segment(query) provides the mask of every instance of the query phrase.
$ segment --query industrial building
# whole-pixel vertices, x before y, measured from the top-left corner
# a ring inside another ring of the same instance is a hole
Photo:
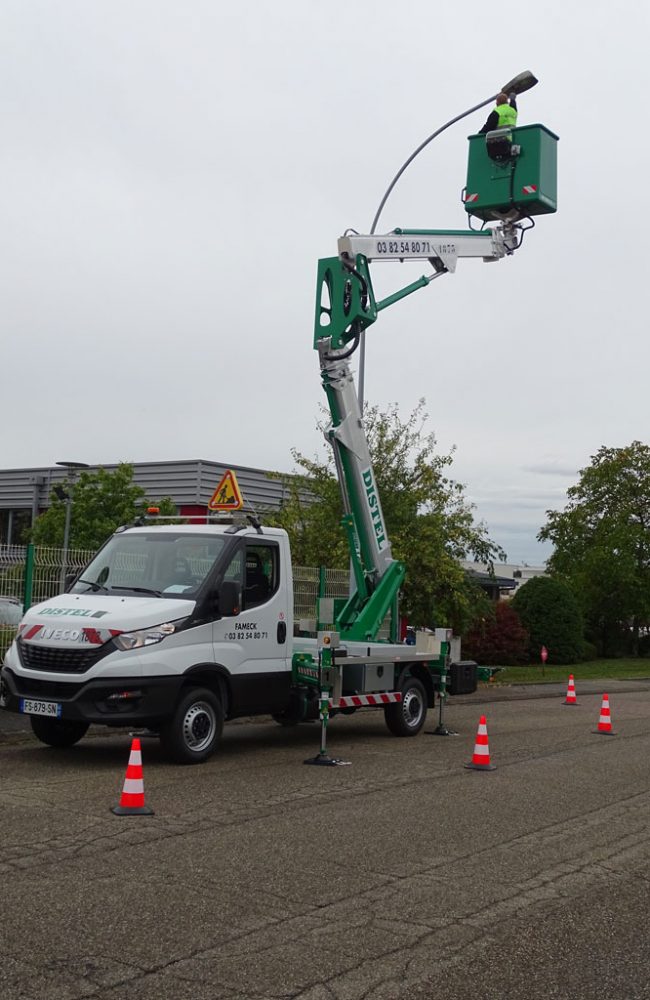
[[[169,497],[176,505],[180,516],[205,515],[207,505],[226,470],[231,468],[235,473],[247,507],[254,510],[276,510],[281,507],[286,493],[285,477],[263,470],[202,460],[186,460],[173,462],[133,463],[133,482],[144,489],[147,499],[153,502]],[[59,464],[51,467],[42,467],[0,470],[0,544],[19,544],[24,542],[35,519],[49,507],[52,488],[70,478],[71,471]],[[88,466],[88,471],[96,471],[100,467],[110,472],[118,469],[118,464]]]

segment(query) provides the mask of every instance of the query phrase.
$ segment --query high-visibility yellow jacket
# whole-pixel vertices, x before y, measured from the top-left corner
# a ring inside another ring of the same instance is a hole
[[[508,104],[497,105],[495,110],[499,120],[498,128],[508,127],[513,128],[516,126],[517,118],[517,110]]]

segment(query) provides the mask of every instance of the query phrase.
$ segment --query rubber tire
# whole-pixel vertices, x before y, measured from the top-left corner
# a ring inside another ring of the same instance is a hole
[[[49,746],[57,748],[64,748],[71,747],[83,738],[89,727],[89,723],[36,716],[30,716],[30,720],[32,731],[39,741]]]
[[[164,753],[172,762],[184,765],[189,765],[203,763],[214,753],[221,739],[224,719],[223,707],[219,698],[214,692],[206,688],[191,688],[182,694],[171,719],[160,728],[160,742]],[[208,731],[208,742],[201,742],[196,749],[191,746],[187,738],[188,732],[195,732],[188,724],[188,718],[194,705],[198,719],[203,719],[202,726],[208,721],[212,731]]]
[[[398,737],[409,737],[416,736],[425,724],[427,713],[427,696],[424,686],[421,681],[414,677],[408,676],[401,687],[402,697],[402,702],[385,706],[384,711],[386,724],[391,733]]]

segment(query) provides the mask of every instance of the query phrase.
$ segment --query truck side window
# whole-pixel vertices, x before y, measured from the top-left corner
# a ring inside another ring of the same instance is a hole
[[[277,591],[279,584],[279,549],[277,545],[256,543],[247,545],[246,550],[246,569],[244,593],[244,608],[251,608],[264,603]]]

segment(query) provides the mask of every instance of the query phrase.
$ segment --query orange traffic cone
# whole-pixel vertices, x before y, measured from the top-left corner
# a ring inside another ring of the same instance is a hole
[[[612,728],[609,703],[608,694],[604,694],[602,700],[598,725],[597,730],[593,731],[593,732],[606,735],[615,735],[615,734]]]
[[[154,815],[153,810],[145,805],[140,738],[133,738],[131,748],[129,760],[119,805],[112,807],[111,811],[117,815]]]
[[[484,715],[480,717],[472,761],[464,765],[465,768],[479,770],[494,770],[495,766],[491,764],[490,759],[486,719]]]
[[[566,705],[577,705],[577,700],[574,679],[573,673],[569,677],[566,698],[563,704]]]

